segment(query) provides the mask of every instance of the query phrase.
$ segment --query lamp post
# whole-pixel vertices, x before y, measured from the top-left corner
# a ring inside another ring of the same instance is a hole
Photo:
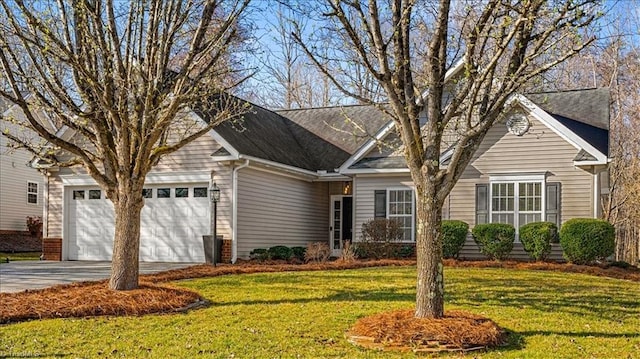
[[[213,203],[213,228],[212,251],[212,262],[215,268],[216,264],[216,257],[215,259],[216,252],[215,248],[217,239],[217,204],[220,199],[220,188],[214,182],[209,190],[210,198]]]

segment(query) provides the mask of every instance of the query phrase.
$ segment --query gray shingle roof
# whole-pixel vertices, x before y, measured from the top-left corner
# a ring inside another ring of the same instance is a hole
[[[326,141],[299,125],[276,113],[255,105],[243,101],[248,106],[241,120],[235,121],[228,121],[218,125],[215,129],[227,142],[241,154],[255,157],[311,171],[323,170],[332,171],[349,158],[350,154]],[[212,116],[207,112],[195,105],[193,110],[206,121]],[[243,100],[234,98],[236,102]]]
[[[608,88],[599,88],[595,89],[585,89],[568,91],[556,92],[535,93],[525,94],[527,98],[535,103],[544,110],[551,114],[560,116],[605,130],[609,130],[609,121],[610,93]]]
[[[558,92],[537,93],[527,94],[525,96],[551,115],[560,122],[572,131],[584,139],[601,152],[608,156],[609,151],[609,147],[610,93],[608,88],[601,88],[597,89],[588,89]]]
[[[358,161],[349,167],[351,169],[402,169],[407,168],[407,166],[405,158],[401,156],[391,156],[389,157],[372,157],[364,158]]]
[[[326,141],[348,153],[353,154],[379,131],[390,119],[384,116],[383,113],[373,106],[367,105],[353,105],[349,106],[344,106],[304,109],[282,110],[276,112],[317,135]]]

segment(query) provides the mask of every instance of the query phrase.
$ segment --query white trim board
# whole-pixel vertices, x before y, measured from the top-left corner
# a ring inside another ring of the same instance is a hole
[[[189,172],[178,172],[156,173],[149,173],[145,179],[145,184],[176,183],[180,183],[209,182],[210,178],[210,171],[191,171]],[[64,186],[74,186],[93,185],[97,185],[97,183],[90,175],[77,175],[74,174],[70,175],[61,175],[60,177]]]
[[[350,172],[343,172],[348,169],[354,163],[359,160],[379,141],[388,135],[391,130],[395,127],[395,122],[390,121],[376,134],[374,138],[369,140],[354,153],[338,170],[342,173],[348,173]],[[460,59],[445,73],[444,83],[446,83],[462,69],[465,62],[464,59]],[[422,101],[428,93],[428,90],[420,94],[419,101]],[[425,117],[424,123],[428,120],[425,114],[424,119]],[[420,116],[421,125],[423,113]]]
[[[559,121],[524,96],[516,93],[511,101],[516,101],[520,104],[533,116],[578,150],[583,149],[597,158],[597,164],[606,164],[609,160],[607,156],[594,147],[584,139],[565,126]]]

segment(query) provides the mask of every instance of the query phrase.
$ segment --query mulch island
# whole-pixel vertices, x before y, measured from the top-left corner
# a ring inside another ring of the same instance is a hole
[[[490,319],[464,311],[447,311],[441,319],[419,319],[414,317],[414,310],[397,310],[399,311],[386,312],[359,319],[346,335],[347,339],[354,344],[368,349],[422,352],[462,351],[463,352],[484,349],[499,346],[505,342],[506,334],[499,326]]]
[[[177,280],[210,277],[225,275],[295,271],[336,270],[386,266],[402,266],[415,265],[415,260],[399,260],[337,261],[321,263],[293,264],[282,262],[241,262],[234,265],[222,265],[215,267],[208,265],[200,265],[149,275],[140,275],[140,288],[132,291],[113,291],[108,289],[106,281],[78,283],[69,285],[61,285],[39,290],[31,290],[15,293],[0,293],[0,324],[4,324],[36,319],[76,317],[111,316],[136,316],[154,313],[168,313],[185,310],[206,304],[199,294],[186,289],[173,287],[163,283]],[[487,261],[467,261],[445,260],[445,267],[484,267],[532,270],[546,270],[603,276],[636,281],[640,281],[640,269],[634,268],[602,267],[552,263],[532,263],[508,261],[501,262]],[[493,345],[491,341],[473,343],[478,340],[443,340],[437,339],[439,344],[470,348],[474,345]],[[449,315],[464,321],[470,321],[475,325],[489,325],[490,321],[469,314],[459,315],[452,311]],[[405,346],[413,348],[417,343],[421,343],[423,349],[434,343],[429,342],[429,336],[413,338],[406,342],[411,344]],[[373,342],[389,342],[389,338],[382,334],[379,338],[366,331],[360,333],[364,337],[371,337]],[[399,319],[403,315],[393,314]]]

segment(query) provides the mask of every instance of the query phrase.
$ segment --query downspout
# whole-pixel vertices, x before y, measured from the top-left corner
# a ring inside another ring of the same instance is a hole
[[[51,174],[47,169],[43,172],[45,179],[44,183],[43,196],[43,230],[42,234],[43,238],[48,238],[48,229],[49,199],[49,188],[50,182],[49,184]]]
[[[593,191],[593,218],[599,218],[598,212],[599,208],[600,197],[599,194],[600,187],[599,178],[599,172],[596,166],[593,166],[593,174],[594,172],[593,183],[594,188]]]
[[[238,171],[243,168],[249,166],[249,160],[246,158],[244,164],[234,168],[232,172],[232,255],[231,262],[235,263],[237,259],[237,244],[238,240],[237,235],[237,213],[238,209],[237,202],[237,193]]]

